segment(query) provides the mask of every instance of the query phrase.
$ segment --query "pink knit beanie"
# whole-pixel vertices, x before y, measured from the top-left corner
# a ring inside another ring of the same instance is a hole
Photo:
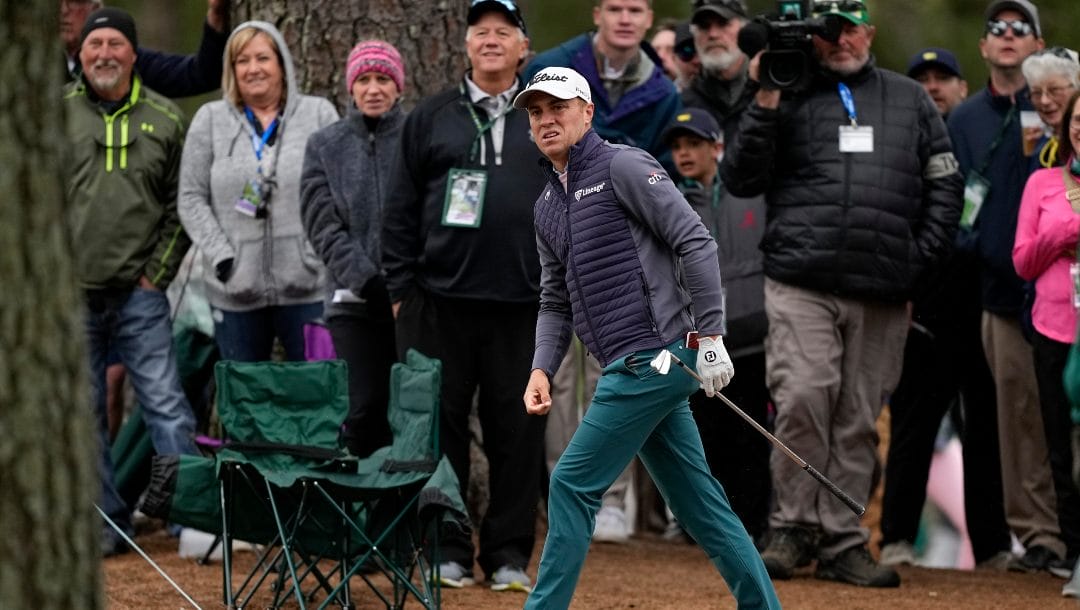
[[[404,67],[400,54],[394,46],[387,42],[379,40],[369,40],[357,44],[351,51],[348,57],[346,68],[346,87],[350,95],[355,81],[361,74],[369,72],[377,72],[388,75],[395,83],[399,92],[404,91],[405,81],[405,74]]]

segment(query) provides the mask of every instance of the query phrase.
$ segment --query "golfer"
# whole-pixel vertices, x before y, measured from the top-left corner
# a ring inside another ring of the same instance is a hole
[[[549,67],[536,74],[514,101],[514,107],[527,109],[533,138],[547,160],[548,183],[535,204],[534,219],[541,267],[541,298],[532,371],[523,401],[529,414],[543,415],[550,407],[549,384],[568,346],[571,327],[604,368],[591,405],[551,475],[548,518],[549,528],[536,583],[525,608],[568,608],[588,549],[602,495],[636,453],[640,456],[676,517],[720,571],[742,608],[780,608],[780,604],[759,555],[718,482],[711,476],[687,401],[698,385],[689,375],[660,375],[649,363],[665,347],[686,362],[694,362],[709,397],[730,382],[734,370],[720,336],[723,329],[722,297],[715,242],[663,169],[649,154],[636,148],[606,143],[590,128],[594,110],[587,81],[575,70]],[[700,333],[697,353],[685,345],[688,331]]]

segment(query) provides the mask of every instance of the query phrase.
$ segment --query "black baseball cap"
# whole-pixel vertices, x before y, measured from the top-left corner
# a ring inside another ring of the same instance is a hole
[[[502,13],[527,36],[527,31],[525,22],[519,8],[513,0],[472,0],[468,13],[467,20],[467,25],[473,25],[479,20],[482,15],[492,11],[498,11]]]
[[[942,48],[932,47],[921,50],[910,59],[907,71],[908,76],[914,78],[930,67],[934,67],[959,78],[963,78],[962,72],[955,56],[951,51]]]
[[[692,7],[693,9],[691,18],[691,22],[700,25],[703,19],[710,15],[716,15],[726,21],[736,18],[747,19],[747,11],[745,5],[742,0],[694,0]]]
[[[719,124],[709,111],[700,108],[687,108],[682,110],[666,128],[662,134],[661,140],[667,145],[681,132],[687,132],[711,142],[719,141],[721,137]]]

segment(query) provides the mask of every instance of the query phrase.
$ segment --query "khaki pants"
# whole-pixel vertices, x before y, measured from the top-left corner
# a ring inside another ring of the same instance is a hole
[[[778,438],[857,501],[865,505],[869,500],[878,444],[875,422],[882,408],[884,395],[892,391],[899,379],[908,324],[905,305],[855,300],[801,288],[765,279],[765,303],[770,330],[766,340],[767,380],[777,411],[775,433]],[[771,468],[777,503],[769,522],[772,527],[800,525],[820,528],[824,534],[818,557],[829,560],[846,549],[867,543],[868,531],[860,526],[860,518],[780,451],[772,451]]]
[[[556,374],[551,383],[552,406],[549,412],[545,436],[545,455],[549,475],[577,429],[592,398],[601,372],[600,364],[575,337],[572,341]],[[603,506],[610,506],[625,511],[632,531],[635,513],[634,507],[627,506],[633,480],[633,462],[619,476],[603,496]]]
[[[1042,420],[1031,346],[1023,337],[1018,321],[984,311],[982,319],[982,341],[997,393],[997,407],[999,440],[1006,519],[1010,528],[1024,546],[1042,545],[1064,557],[1065,547],[1061,539],[1047,446]]]

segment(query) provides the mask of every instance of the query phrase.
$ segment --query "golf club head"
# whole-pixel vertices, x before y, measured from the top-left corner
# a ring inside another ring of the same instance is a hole
[[[660,351],[656,357],[650,362],[650,366],[660,373],[662,375],[666,375],[670,369],[672,353],[665,349]]]

